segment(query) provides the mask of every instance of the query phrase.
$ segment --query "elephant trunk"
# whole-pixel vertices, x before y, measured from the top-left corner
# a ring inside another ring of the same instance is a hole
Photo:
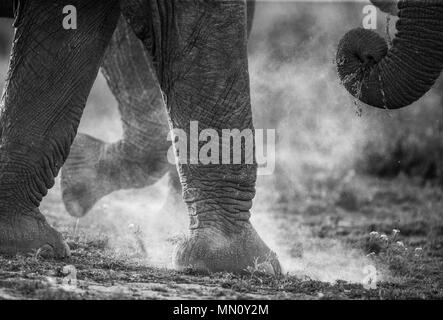
[[[338,74],[346,89],[354,96],[366,104],[380,108],[396,109],[410,105],[429,91],[439,76],[443,68],[443,0],[401,0],[398,4],[398,10],[397,34],[393,42],[393,46],[389,49],[384,39],[374,32],[359,28],[348,32],[342,39],[339,44],[337,55]]]
[[[397,3],[398,5],[398,0],[370,0],[372,4],[376,6],[379,9],[384,12],[387,13],[397,16],[398,14],[398,8]]]

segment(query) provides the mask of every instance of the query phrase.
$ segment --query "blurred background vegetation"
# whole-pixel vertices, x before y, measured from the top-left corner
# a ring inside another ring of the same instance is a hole
[[[334,57],[337,44],[341,36],[351,28],[361,26],[363,17],[362,8],[370,2],[348,3],[266,2],[260,1],[257,5],[255,21],[249,44],[251,77],[251,88],[256,128],[276,128],[278,139],[277,151],[280,170],[289,178],[290,188],[297,190],[297,184],[304,184],[318,174],[330,175],[339,172],[345,174],[351,170],[361,173],[387,178],[405,175],[415,178],[422,183],[439,184],[443,186],[443,107],[443,82],[441,78],[431,91],[422,99],[411,106],[399,111],[376,110],[355,102],[340,85],[335,72]],[[106,140],[117,140],[122,133],[115,100],[110,93],[103,78],[99,76],[89,98],[80,129]],[[13,33],[10,20],[0,19],[0,86],[6,77],[7,65]],[[386,14],[378,13],[378,33],[386,35]],[[395,20],[390,20],[391,37],[395,32]]]

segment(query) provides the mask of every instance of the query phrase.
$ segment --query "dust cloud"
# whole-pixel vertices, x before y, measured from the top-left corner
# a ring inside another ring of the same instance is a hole
[[[253,31],[249,42],[250,58],[251,96],[256,128],[277,129],[277,168],[274,177],[260,177],[257,184],[258,194],[254,205],[252,221],[265,241],[277,252],[285,271],[293,275],[331,282],[338,280],[361,282],[364,277],[363,268],[371,263],[363,252],[337,241],[320,239],[300,218],[281,222],[275,209],[283,195],[301,197],[309,195],[311,184],[324,182],[332,177],[338,181],[353,171],[355,163],[362,153],[363,148],[372,131],[365,116],[340,84],[336,72],[334,58],[338,41],[345,32],[361,24],[363,3],[324,3],[314,4],[303,2],[265,2],[259,1]],[[117,192],[102,200],[90,215],[111,226],[110,246],[117,251],[126,252],[131,249],[145,252],[147,264],[159,267],[171,267],[171,256],[174,245],[187,231],[187,219],[182,207],[165,211],[161,209],[167,194],[166,182],[162,181],[156,185],[147,189]],[[121,132],[116,115],[106,111],[107,117],[99,120],[87,114],[97,112],[91,105],[82,124],[83,129],[108,141],[117,140]],[[108,97],[93,94],[91,100],[98,105],[107,105],[112,110],[114,101],[100,101]],[[99,93],[107,90],[99,80],[96,85]],[[88,119],[95,119],[93,126],[87,123]],[[295,215],[294,211],[285,213],[289,216]]]
[[[281,200],[296,195],[299,200],[309,196],[315,184],[326,184],[331,180],[335,182],[333,188],[340,188],[340,183],[353,173],[356,162],[362,157],[364,145],[372,135],[371,125],[375,121],[368,121],[368,115],[361,111],[363,107],[354,101],[338,81],[334,59],[339,38],[351,29],[362,25],[362,8],[369,2],[355,3],[348,2],[312,4],[304,2],[294,3],[259,3],[257,9],[258,14],[254,27],[255,36],[262,38],[252,45],[250,64],[252,102],[257,127],[263,126],[276,128],[278,138],[276,148],[278,166],[274,180],[262,176],[258,183],[258,196],[252,221],[263,238],[278,254],[286,272],[299,276],[306,276],[317,280],[333,282],[337,280],[360,282],[365,278],[364,267],[371,264],[369,258],[360,250],[331,239],[320,239],[303,221],[303,216],[299,216],[291,222],[281,222],[275,210]],[[380,30],[384,20],[380,13]],[[264,197],[271,201],[261,201],[260,196]],[[328,218],[328,212],[324,212],[324,219]],[[291,240],[286,239],[291,233]]]
[[[363,252],[337,241],[320,239],[293,211],[284,213],[291,219],[282,222],[276,209],[283,196],[298,199],[308,195],[312,184],[325,182],[332,177],[338,181],[353,171],[356,162],[362,153],[365,143],[374,132],[368,117],[346,92],[339,82],[334,63],[336,47],[341,36],[352,28],[361,26],[363,6],[370,3],[363,1],[346,2],[340,1],[315,2],[301,1],[258,1],[254,25],[249,44],[250,56],[251,96],[256,128],[277,129],[277,168],[274,177],[260,177],[257,184],[258,194],[254,205],[252,221],[267,244],[276,251],[286,272],[293,275],[331,282],[338,280],[361,282],[364,276],[363,267],[371,263]],[[78,229],[97,228],[108,240],[109,248],[119,254],[129,254],[135,252],[144,256],[146,265],[170,268],[173,247],[187,231],[187,217],[181,208],[164,207],[168,191],[165,178],[157,184],[144,189],[120,191],[103,198],[88,215],[79,222]],[[109,142],[118,140],[122,133],[116,103],[108,89],[103,78],[99,76],[90,97],[79,130]],[[380,12],[380,30],[384,30],[383,17]],[[51,193],[56,195],[59,190],[55,188]]]

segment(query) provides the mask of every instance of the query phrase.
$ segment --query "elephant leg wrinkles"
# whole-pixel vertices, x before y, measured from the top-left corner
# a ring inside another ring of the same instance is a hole
[[[153,184],[167,172],[173,181],[168,185],[173,187],[169,192],[162,211],[180,210],[183,202],[178,200],[181,194],[181,188],[175,166],[168,164],[166,160],[167,151],[170,146],[166,139],[169,128],[167,121],[166,109],[150,56],[144,49],[143,45],[123,18],[121,18],[107,51],[102,67],[102,71],[114,96],[117,99],[123,125],[123,138],[115,143],[109,144],[82,133],[78,134],[72,146],[70,155],[62,169],[62,196],[67,211],[72,215],[78,217],[84,216],[100,198],[110,193],[121,189],[140,188]],[[249,37],[252,27],[256,0],[247,0],[247,31]]]
[[[171,127],[189,132],[191,121],[198,121],[200,129],[215,129],[219,135],[223,129],[253,130],[246,45],[247,41],[246,10],[246,1],[158,1],[152,0],[142,1],[133,0],[122,3],[122,11],[152,57],[158,80],[166,100]],[[276,256],[261,239],[249,222],[252,200],[255,195],[255,186],[257,167],[255,161],[250,164],[189,164],[189,153],[186,162],[178,164],[184,199],[190,216],[190,231],[187,239],[177,247],[174,262],[179,269],[191,266],[202,271],[223,271],[240,272],[259,263],[268,271],[278,273],[282,270]],[[244,159],[252,156],[246,153]],[[242,151],[247,152],[243,144]]]
[[[70,147],[75,135],[87,98],[97,74],[106,47],[112,35],[120,14],[118,0],[102,0],[98,1],[76,0],[58,1],[54,3],[43,0],[25,1],[21,14],[21,19],[16,31],[7,81],[2,103],[0,120],[2,131],[0,145],[0,253],[11,254],[36,250],[43,246],[49,246],[56,257],[64,257],[69,254],[69,249],[63,241],[62,236],[50,226],[38,209],[40,202],[54,183],[54,178],[68,155]],[[68,4],[75,5],[78,11],[78,30],[64,30],[62,26],[63,16],[63,7]]]

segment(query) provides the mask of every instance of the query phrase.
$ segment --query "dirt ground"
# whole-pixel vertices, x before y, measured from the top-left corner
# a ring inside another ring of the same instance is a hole
[[[276,196],[260,187],[257,198],[254,223],[265,240],[278,252],[286,274],[279,278],[259,273],[259,268],[252,268],[241,276],[225,273],[209,275],[197,274],[191,270],[180,272],[170,269],[167,262],[157,260],[168,260],[181,228],[168,228],[169,220],[159,219],[153,214],[139,215],[140,211],[155,211],[162,205],[154,202],[164,195],[159,187],[132,192],[120,192],[103,199],[90,214],[79,222],[68,216],[62,205],[58,187],[51,191],[41,207],[51,223],[62,231],[72,250],[72,257],[66,261],[43,260],[38,254],[10,259],[0,258],[0,298],[7,299],[411,299],[443,299],[443,190],[400,177],[394,180],[384,180],[354,175],[340,181],[324,181],[313,183],[303,194]],[[378,272],[371,284],[368,277],[374,268]],[[144,226],[146,221],[152,221],[149,227]]]

